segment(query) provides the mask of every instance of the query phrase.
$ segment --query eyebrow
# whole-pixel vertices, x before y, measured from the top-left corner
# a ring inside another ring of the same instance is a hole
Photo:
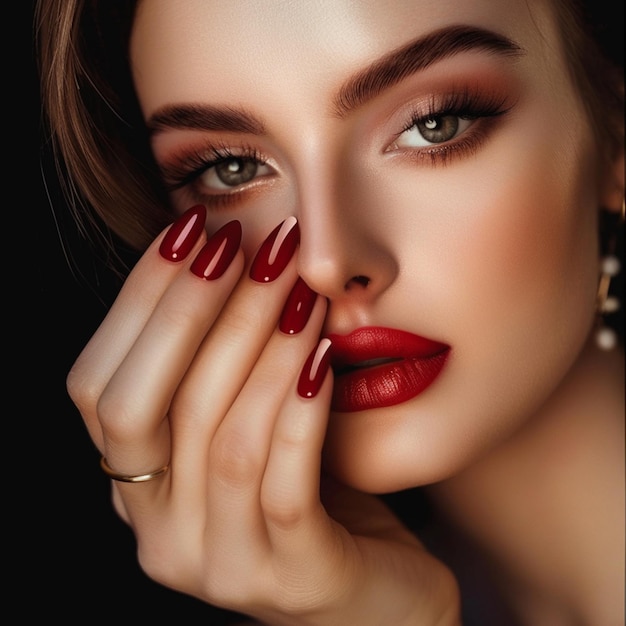
[[[524,54],[524,50],[516,43],[507,37],[485,29],[461,25],[447,27],[433,32],[406,45],[386,55],[352,77],[343,84],[334,100],[334,112],[339,117],[344,117],[355,109],[362,106],[385,90],[418,72],[437,62],[463,52],[478,50],[500,55],[517,57]]]
[[[213,131],[227,131],[259,135],[265,132],[263,124],[251,114],[245,111],[229,107],[224,107],[201,104],[177,104],[175,105],[167,105],[159,109],[148,118],[147,127],[150,135],[155,135],[168,129],[183,129]]]
[[[335,115],[341,118],[365,104],[385,90],[438,61],[463,52],[479,50],[504,56],[518,56],[524,53],[523,49],[509,38],[485,29],[461,25],[443,28],[411,42],[391,52],[349,78],[339,89],[333,101]],[[169,129],[182,129],[244,133],[259,135],[265,134],[265,127],[261,120],[243,109],[202,104],[176,104],[164,106],[151,115],[146,123],[149,133],[153,136]]]

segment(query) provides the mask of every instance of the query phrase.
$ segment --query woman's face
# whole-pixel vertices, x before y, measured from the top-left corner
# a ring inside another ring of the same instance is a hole
[[[283,218],[295,214],[300,225],[299,273],[312,288],[330,300],[324,335],[335,334],[348,362],[385,359],[336,378],[337,395],[329,426],[325,455],[328,468],[346,483],[367,491],[389,491],[439,480],[454,474],[511,434],[543,403],[572,365],[592,324],[597,274],[596,210],[600,191],[595,169],[593,139],[561,55],[558,35],[547,3],[518,0],[394,0],[393,4],[374,0],[265,1],[143,0],[139,5],[131,43],[132,68],[141,105],[152,134],[153,148],[178,213],[199,202],[209,208],[208,231],[234,218],[242,221],[247,256]],[[410,332],[409,342],[393,331]],[[450,349],[435,356],[442,343]]]

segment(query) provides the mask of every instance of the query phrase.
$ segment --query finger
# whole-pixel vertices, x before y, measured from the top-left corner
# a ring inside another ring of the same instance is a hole
[[[198,477],[207,475],[208,450],[215,432],[241,391],[275,329],[287,296],[297,278],[294,255],[299,236],[296,221],[288,220],[270,234],[265,243],[275,244],[282,251],[272,256],[276,265],[282,262],[282,268],[274,267],[275,278],[267,283],[257,281],[250,277],[250,270],[244,274],[197,352],[193,361],[175,395],[169,415],[173,426],[173,457],[177,466],[177,474],[183,483],[198,485]],[[268,247],[264,243],[255,257],[256,262],[266,254]]]
[[[265,297],[277,310],[295,276],[295,264],[289,264],[299,240],[296,221],[293,217],[285,228],[278,227],[263,246],[250,271],[260,268],[269,273],[270,285],[244,277],[229,303],[232,313],[228,316],[228,307],[223,307],[224,297],[211,297],[211,302],[196,307],[195,299],[186,293],[184,282],[190,277],[184,273],[163,296],[149,321],[103,394],[100,403],[101,419],[107,422],[106,445],[108,463],[118,471],[132,473],[125,467],[134,466],[132,472],[149,471],[170,459],[170,470],[166,481],[177,481],[173,489],[175,500],[169,503],[173,510],[188,510],[186,504],[203,503],[206,492],[206,452],[208,440],[202,437],[202,432],[188,427],[198,416],[197,410],[203,389],[210,386],[213,398],[222,398],[223,387],[199,379],[199,385],[184,384],[194,366],[186,370],[193,357],[193,366],[203,350],[198,348],[198,338],[204,336],[218,314],[218,321],[207,337],[218,337],[217,345],[231,345],[229,336],[223,332],[224,318],[242,319],[237,300],[243,300],[249,310],[262,320],[269,330],[277,321],[267,317],[268,307],[263,306],[259,316],[259,298],[250,297],[250,289],[265,291]],[[131,499],[125,504],[130,514],[146,516],[160,505],[139,492],[136,485],[121,484],[117,487]],[[246,319],[241,329],[261,345],[266,341],[259,324],[252,324]],[[170,446],[171,422],[180,425],[180,432],[193,432],[191,444],[180,446],[175,443],[182,438],[174,435]],[[177,307],[191,312],[191,317],[198,311],[208,323],[203,328],[194,319],[190,325],[185,319],[190,312],[180,315]],[[231,371],[244,383],[248,373],[238,360]],[[215,401],[211,401],[214,419],[218,424],[226,410],[215,411]],[[228,361],[218,356],[218,372],[223,371]],[[138,392],[134,377],[141,372],[142,389]],[[230,274],[230,268],[216,284],[222,284]],[[129,406],[120,406],[119,398],[125,398]],[[204,442],[204,455],[194,454],[201,447]],[[246,342],[241,343],[247,356],[249,348]],[[168,407],[171,421],[163,419]],[[153,491],[146,487],[140,490],[149,494]],[[213,313],[210,317],[206,315],[209,305]],[[146,469],[140,471],[138,459]],[[200,424],[207,421],[203,413]],[[283,272],[285,265],[290,266],[288,272]],[[172,402],[174,391],[178,401]],[[183,364],[175,360],[183,357]],[[233,401],[229,398],[225,408]],[[182,294],[177,293],[181,284]],[[182,373],[186,374],[181,385]]]
[[[282,558],[298,558],[303,556],[302,549],[309,554],[314,537],[318,540],[321,533],[327,532],[328,520],[320,501],[321,453],[329,415],[332,386],[332,374],[330,368],[330,341],[324,337],[314,348],[300,367],[300,373],[297,383],[293,382],[280,411],[273,433],[270,453],[264,475],[261,493],[261,502],[269,537],[273,550]]]
[[[210,530],[222,543],[230,542],[234,545],[249,544],[249,550],[259,550],[259,546],[267,547],[266,531],[260,503],[259,495],[272,441],[276,418],[293,384],[294,375],[317,339],[326,312],[326,301],[309,290],[315,301],[306,327],[297,336],[289,336],[276,329],[236,401],[219,427],[211,444],[209,466],[211,481],[208,492],[207,506],[210,514]]]
[[[205,238],[204,225],[206,211],[201,205],[190,209],[156,239],[139,260],[129,275],[107,315],[77,359],[67,377],[68,393],[79,409],[97,446],[102,450],[102,440],[96,413],[97,402],[104,388],[125,357],[149,318],[158,302],[170,284],[185,267],[184,260],[200,248]]]
[[[204,337],[218,315],[243,268],[243,254],[240,249],[241,228],[238,222],[230,222],[220,229],[204,246],[191,265],[190,271],[180,273],[162,296],[135,342],[104,390],[98,404],[98,415],[103,433],[105,452],[108,464],[118,472],[136,475],[149,472],[170,462],[169,426],[166,416],[173,396]]]

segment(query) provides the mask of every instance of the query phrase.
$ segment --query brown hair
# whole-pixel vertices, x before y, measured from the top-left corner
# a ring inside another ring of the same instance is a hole
[[[108,242],[107,228],[133,248],[144,249],[159,231],[171,220],[167,198],[159,178],[132,83],[127,53],[135,3],[91,0],[46,0],[36,5],[35,22],[41,83],[41,99],[49,133],[48,139],[61,185],[75,219],[83,231],[100,237],[103,244]]]
[[[41,81],[41,98],[49,135],[49,144],[68,205],[80,227],[90,229],[108,245],[108,230],[135,250],[143,250],[171,218],[168,200],[152,156],[141,113],[134,91],[128,57],[128,45],[136,3],[105,0],[40,0],[36,6],[35,23]],[[583,7],[572,0],[555,0],[565,48],[575,82],[584,98],[601,148],[608,159],[623,142],[623,106],[622,71],[602,53]]]

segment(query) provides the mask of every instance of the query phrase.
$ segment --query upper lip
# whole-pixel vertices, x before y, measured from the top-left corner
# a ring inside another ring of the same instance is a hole
[[[416,359],[430,357],[440,353],[449,348],[447,344],[420,336],[409,332],[396,329],[369,326],[359,328],[347,335],[329,334],[328,338],[332,341],[331,354],[331,362],[336,375],[340,374],[355,368],[374,366],[382,363],[405,359]]]

